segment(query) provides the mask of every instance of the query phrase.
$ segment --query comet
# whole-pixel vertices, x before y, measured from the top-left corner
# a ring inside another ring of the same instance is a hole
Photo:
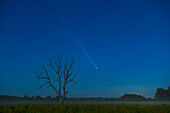
[[[73,33],[71,33],[72,35],[73,40],[74,40],[79,47],[87,57],[90,62],[94,67],[97,71],[98,67],[96,65],[96,64],[90,55],[87,51],[79,41]]]
[[[96,67],[96,71],[98,68],[99,67]]]
[[[92,64],[97,71],[98,67],[97,68],[96,64],[90,55],[84,47],[80,42],[78,39],[71,30],[72,29],[67,29],[70,27],[66,26],[66,24],[64,24],[62,25],[66,28],[68,28],[66,29],[69,34],[78,46],[86,56],[91,64]]]

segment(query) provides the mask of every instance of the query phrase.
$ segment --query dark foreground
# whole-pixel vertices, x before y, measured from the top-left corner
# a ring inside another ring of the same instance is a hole
[[[159,105],[134,105],[136,104],[130,105],[125,104],[117,105],[104,104],[102,105],[92,105],[94,104],[86,105],[70,104],[59,106],[61,105],[54,104],[50,104],[44,105],[46,104],[41,105],[37,104],[19,104],[17,105],[0,105],[0,113],[170,113],[170,105],[163,105],[165,104]]]

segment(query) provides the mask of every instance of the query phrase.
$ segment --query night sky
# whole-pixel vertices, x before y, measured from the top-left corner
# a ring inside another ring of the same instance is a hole
[[[69,90],[68,97],[119,97],[127,93],[130,94],[139,94],[148,97],[153,97],[158,87],[167,88],[170,84],[170,2],[167,0],[93,0],[1,0],[0,3],[0,95],[8,95],[23,96],[26,94],[29,96],[34,96],[38,95],[43,96],[56,96],[56,93],[49,87],[38,88],[43,82],[36,78],[35,72],[40,72],[42,63],[47,63],[48,59],[54,56],[72,56],[77,59],[74,68],[75,71],[80,71],[76,79],[81,81],[77,84],[70,84],[68,87]]]

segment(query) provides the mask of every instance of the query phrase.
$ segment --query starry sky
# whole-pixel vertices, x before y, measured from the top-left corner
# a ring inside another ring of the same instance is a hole
[[[168,0],[1,0],[0,3],[0,82],[0,95],[8,95],[23,96],[26,94],[29,96],[34,96],[38,95],[43,96],[56,96],[55,92],[49,87],[44,87],[40,89],[38,88],[43,82],[37,79],[35,72],[41,72],[41,65],[47,62],[50,57],[57,56],[72,56],[77,59],[73,69],[80,71],[76,79],[81,81],[77,84],[69,84],[68,89],[69,90],[68,97],[119,97],[125,94],[139,94],[148,97],[154,97],[157,88],[162,87],[167,89],[170,84],[170,3]]]

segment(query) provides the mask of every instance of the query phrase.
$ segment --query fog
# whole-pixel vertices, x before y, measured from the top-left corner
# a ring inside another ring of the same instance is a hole
[[[67,100],[63,102],[66,104],[114,104],[112,105],[117,104],[137,104],[141,105],[139,104],[144,105],[155,105],[166,104],[170,104],[170,101],[109,101],[95,100],[97,101],[93,100],[89,101],[88,100],[84,101],[83,100],[79,101],[75,101],[77,100],[71,101]],[[52,100],[54,101],[0,101],[0,105],[8,105],[23,104],[59,104],[59,101],[58,101]]]

